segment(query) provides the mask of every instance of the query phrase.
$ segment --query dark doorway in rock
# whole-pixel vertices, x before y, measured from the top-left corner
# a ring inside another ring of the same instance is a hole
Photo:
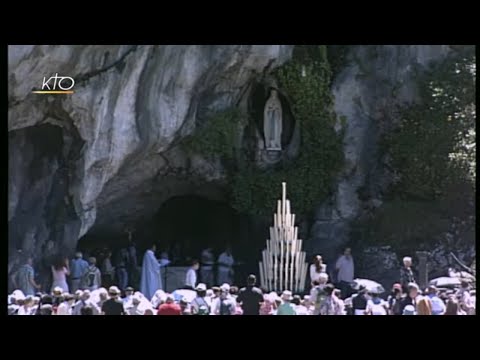
[[[254,121],[263,138],[264,136],[264,108],[270,94],[271,88],[262,83],[257,83],[253,88],[249,101],[249,111]],[[281,93],[281,89],[279,89],[278,95],[281,102],[283,115],[282,128],[282,138],[281,140],[282,148],[285,149],[291,141],[294,132],[295,120],[286,97]]]
[[[182,258],[198,258],[203,249],[210,246],[217,253],[222,252],[227,243],[231,245],[234,252],[239,248],[240,239],[238,215],[227,203],[209,200],[203,197],[193,195],[172,197],[162,205],[147,228],[151,234],[157,235],[149,241],[155,241],[162,250],[176,250],[178,256]],[[146,241],[147,234],[142,234]]]
[[[142,227],[137,229],[137,242],[140,248],[145,249],[152,241],[156,243],[159,251],[168,251],[170,256],[178,256],[177,265],[187,265],[189,259],[198,259],[203,249],[211,247],[216,258],[224,249],[227,244],[231,246],[234,258],[240,265],[236,267],[236,280],[243,284],[244,279],[248,272],[258,272],[258,261],[261,255],[261,251],[265,245],[266,234],[269,228],[260,230],[255,226],[249,217],[238,213],[225,202],[211,200],[207,198],[195,195],[173,197],[164,203],[149,223]]]
[[[168,252],[173,265],[186,267],[191,259],[199,259],[203,249],[211,246],[216,259],[228,243],[231,247],[234,258],[240,265],[235,268],[235,282],[242,286],[245,282],[246,276],[250,273],[258,274],[258,263],[268,235],[268,225],[265,219],[240,214],[230,207],[228,202],[208,199],[207,197],[195,195],[184,195],[173,197],[163,203],[153,217],[139,221],[134,226],[133,240],[136,245],[139,264],[141,264],[145,250],[154,242],[157,246],[157,258],[163,250]],[[121,248],[125,248],[128,244],[128,237],[126,233],[109,232],[107,228],[94,229],[79,240],[78,248],[86,253],[97,256],[97,261],[101,262],[106,249],[110,250],[115,256]],[[172,257],[177,256],[177,261]]]

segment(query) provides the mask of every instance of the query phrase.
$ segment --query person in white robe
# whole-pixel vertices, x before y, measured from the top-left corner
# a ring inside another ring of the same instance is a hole
[[[226,283],[232,285],[234,272],[233,271],[234,259],[231,253],[230,247],[218,257],[217,264],[218,268],[217,277],[217,283],[222,284]]]
[[[185,284],[185,288],[189,289],[193,289],[192,290],[196,288],[197,280],[197,273],[196,273],[199,268],[199,263],[197,260],[193,260],[191,266],[188,270],[186,274]]]
[[[160,272],[160,266],[159,262],[155,256],[156,246],[152,244],[151,248],[146,251],[144,255],[142,266],[140,290],[147,299],[151,299],[156,291],[162,288],[162,284]]]

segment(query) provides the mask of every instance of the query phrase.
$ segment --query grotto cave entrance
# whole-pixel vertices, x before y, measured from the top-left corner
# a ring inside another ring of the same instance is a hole
[[[202,250],[208,247],[212,248],[215,254],[221,253],[227,244],[231,244],[234,254],[241,248],[238,244],[241,242],[239,230],[240,226],[238,215],[227,203],[208,199],[197,195],[175,196],[163,203],[148,225],[144,229],[154,237],[149,237],[147,233],[139,234],[145,248],[148,244],[144,241],[150,242],[154,241],[161,250],[166,250],[179,258],[180,262],[199,257]]]
[[[238,213],[225,201],[212,200],[205,197],[194,195],[175,196],[163,203],[163,204],[148,224],[137,230],[137,243],[142,250],[154,241],[159,251],[168,251],[172,261],[181,266],[187,265],[191,259],[199,259],[202,251],[207,247],[211,247],[216,258],[224,251],[227,244],[231,246],[234,258],[239,264],[235,270],[235,282],[243,284],[248,273],[253,272],[258,273],[258,262],[265,244],[267,228],[259,232],[257,227],[252,223],[252,218]],[[177,262],[172,256],[178,256]]]
[[[156,213],[149,218],[140,219],[135,223],[131,224],[134,229],[133,238],[136,245],[139,264],[141,264],[144,252],[154,242],[157,246],[157,258],[163,251],[167,251],[173,266],[187,266],[192,259],[199,259],[202,250],[211,246],[216,259],[228,243],[231,247],[234,258],[239,264],[235,269],[235,282],[242,286],[245,282],[246,277],[250,272],[258,275],[258,263],[268,235],[268,225],[264,220],[254,216],[241,214],[234,210],[226,200],[212,199],[207,196],[189,195],[174,196],[162,203]],[[103,261],[104,249],[109,249],[115,255],[128,244],[128,237],[126,233],[120,233],[104,227],[102,229],[94,228],[79,240],[78,248],[87,254],[97,255],[97,261]]]

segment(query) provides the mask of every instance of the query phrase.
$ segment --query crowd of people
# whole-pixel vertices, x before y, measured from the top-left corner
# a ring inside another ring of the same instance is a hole
[[[16,273],[13,281],[16,289],[8,297],[8,314],[13,315],[301,315],[460,315],[475,314],[475,302],[465,280],[457,291],[440,289],[430,286],[422,292],[415,279],[411,258],[405,256],[399,276],[399,282],[393,285],[391,293],[386,297],[376,288],[361,287],[355,290],[351,286],[354,279],[354,266],[350,248],[346,248],[335,264],[333,271],[336,277],[332,280],[320,255],[315,256],[310,267],[310,292],[302,294],[294,294],[288,289],[279,292],[267,291],[256,286],[256,275],[248,275],[246,286],[241,289],[232,285],[231,266],[234,261],[229,249],[220,255],[216,281],[222,286],[212,286],[215,278],[213,273],[214,259],[210,249],[203,251],[201,261],[193,260],[186,274],[184,286],[170,293],[163,291],[159,268],[169,263],[167,257],[163,256],[158,260],[155,256],[155,245],[144,254],[139,290],[127,285],[128,273],[123,275],[108,262],[112,253],[108,253],[103,263],[103,274],[96,265],[96,258],[92,257],[86,262],[78,251],[73,260],[61,259],[52,265],[52,283],[50,291],[40,292],[41,285],[36,282],[31,257],[27,257],[25,263]],[[125,266],[129,258],[125,253]],[[117,279],[118,285],[110,284]]]

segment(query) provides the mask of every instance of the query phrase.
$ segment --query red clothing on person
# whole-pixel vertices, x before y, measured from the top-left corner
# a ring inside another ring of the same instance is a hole
[[[160,305],[158,309],[157,315],[182,315],[182,311],[180,306],[178,304],[172,303],[165,303],[161,305]]]

